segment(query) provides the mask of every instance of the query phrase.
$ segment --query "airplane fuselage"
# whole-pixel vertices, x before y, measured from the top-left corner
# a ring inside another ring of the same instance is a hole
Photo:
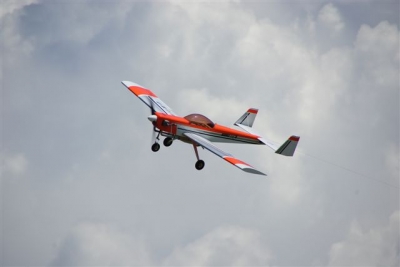
[[[196,124],[182,117],[175,116],[156,112],[157,120],[153,122],[154,127],[161,131],[161,135],[173,138],[174,139],[178,139],[184,142],[191,143],[193,142],[184,135],[184,133],[194,133],[201,136],[206,139],[212,142],[234,143],[249,144],[263,144],[259,139],[258,140],[259,136],[248,133],[217,124],[215,124],[211,127],[207,125]]]

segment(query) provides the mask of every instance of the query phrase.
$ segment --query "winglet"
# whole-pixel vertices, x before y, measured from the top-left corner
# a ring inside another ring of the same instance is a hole
[[[298,143],[300,139],[300,137],[299,136],[295,136],[293,135],[283,144],[275,151],[275,153],[287,156],[293,156]]]

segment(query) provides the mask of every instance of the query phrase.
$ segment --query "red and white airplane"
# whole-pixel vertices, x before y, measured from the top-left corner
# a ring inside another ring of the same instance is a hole
[[[287,156],[293,156],[300,137],[293,135],[285,142],[280,146],[262,137],[253,130],[252,126],[258,111],[257,109],[251,108],[240,117],[234,124],[247,132],[241,131],[217,124],[201,114],[191,114],[184,117],[177,116],[171,109],[150,90],[138,84],[128,81],[122,81],[122,84],[126,87],[151,109],[151,114],[148,119],[153,125],[154,132],[158,134],[152,147],[152,151],[156,152],[161,148],[158,142],[160,135],[165,137],[163,144],[167,147],[171,145],[175,139],[194,145],[193,146],[197,159],[195,166],[197,170],[203,169],[205,165],[204,161],[199,158],[197,147],[200,146],[206,149],[246,172],[255,174],[266,175],[252,167],[252,166],[238,159],[232,155],[216,147],[212,142],[238,143],[266,145],[273,149],[275,153]]]

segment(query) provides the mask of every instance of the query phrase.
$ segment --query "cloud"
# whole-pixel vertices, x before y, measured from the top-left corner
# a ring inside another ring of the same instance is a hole
[[[154,153],[150,151],[150,127],[147,108],[120,84],[120,80],[132,80],[151,89],[180,115],[196,112],[202,113],[218,123],[230,125],[249,107],[260,108],[254,127],[258,132],[279,143],[292,134],[301,135],[299,150],[383,180],[389,176],[398,179],[399,114],[398,89],[398,25],[384,14],[398,18],[397,9],[379,5],[362,5],[364,14],[356,8],[343,8],[343,2],[325,5],[314,1],[292,5],[263,2],[201,2],[73,1],[44,1],[7,12],[2,19],[0,32],[4,54],[2,83],[4,88],[3,131],[5,151],[12,151],[6,175],[23,175],[30,179],[17,179],[4,184],[2,237],[3,265],[44,265],[54,258],[53,264],[135,264],[183,264],[191,260],[205,264],[223,261],[210,247],[233,259],[225,264],[261,263],[275,265],[327,265],[332,244],[340,240],[347,243],[349,225],[353,220],[362,225],[371,220],[380,225],[387,224],[387,214],[399,208],[397,191],[299,153],[292,158],[279,157],[265,146],[216,145],[264,171],[270,176],[261,178],[244,173],[206,151],[200,152],[207,166],[201,173],[194,169],[195,156],[191,147],[180,142]],[[363,236],[368,236],[368,228],[355,225]],[[342,255],[344,250],[338,249],[333,255]]]
[[[6,71],[8,67],[17,66],[19,62],[20,58],[30,54],[35,48],[31,41],[24,36],[20,31],[19,26],[20,19],[23,12],[23,8],[27,5],[33,4],[37,1],[25,1],[27,2],[19,1],[10,1],[6,2],[5,9],[3,9],[3,16],[0,16],[0,36],[2,40],[1,45],[0,43],[2,49],[8,53],[2,53],[2,68],[1,75]],[[2,82],[5,77],[1,76]]]
[[[364,70],[364,78],[368,77],[380,90],[398,87],[398,72],[397,70],[399,62],[399,41],[400,35],[397,25],[391,24],[386,21],[383,21],[374,27],[367,25],[362,25],[358,33],[354,44],[358,62],[360,63],[360,68]]]
[[[399,185],[400,181],[400,176],[399,178],[400,170],[399,166],[400,164],[399,146],[393,143],[392,144],[388,146],[387,152],[385,156],[385,162],[386,168],[388,172],[388,175],[392,178],[393,182],[392,184],[396,184]]]
[[[57,266],[113,266],[132,265],[137,266],[152,265],[145,247],[141,241],[132,239],[129,235],[115,229],[109,225],[100,223],[94,223],[86,222],[78,225],[64,240],[61,245],[57,255],[50,265]]]
[[[356,220],[351,225],[350,231],[344,240],[333,244],[329,253],[330,258],[329,265],[334,266],[399,266],[400,262],[400,242],[399,244],[400,237],[399,233],[400,215],[400,211],[396,211],[390,216],[388,225],[381,227],[364,230]]]
[[[234,96],[230,96],[223,98],[212,94],[208,89],[203,88],[201,89],[190,89],[186,90],[179,95],[179,101],[182,103],[179,108],[188,112],[196,113],[200,112],[207,116],[213,121],[216,117],[219,124],[218,119],[222,120],[226,123],[233,124],[250,106],[246,105],[241,99],[238,99]]]
[[[331,3],[329,3],[324,6],[319,12],[318,17],[318,21],[320,22],[329,29],[335,34],[340,32],[341,31],[342,31],[345,26],[341,15],[338,9]]]
[[[173,265],[198,266],[234,266],[238,265],[243,266],[267,266],[271,258],[271,253],[258,232],[254,230],[235,226],[225,226],[216,229],[210,232],[185,246],[176,248],[165,260],[162,264],[169,266]]]
[[[10,154],[3,155],[1,156],[2,160],[2,169],[1,174],[5,173],[8,177],[8,175],[15,176],[20,176],[26,173],[29,163],[26,157],[23,153],[17,153],[19,154],[8,155]]]
[[[78,225],[62,240],[55,257],[50,265],[57,266],[115,266],[128,265],[141,266],[146,265],[189,266],[242,265],[258,265],[267,266],[271,258],[271,253],[263,241],[259,232],[255,230],[247,228],[235,226],[223,226],[211,231],[191,242],[181,247],[177,247],[168,255],[161,259],[157,259],[155,252],[147,248],[143,239],[135,238],[127,232],[116,229],[107,224],[99,223],[85,222]]]
[[[23,8],[24,7],[38,2],[38,0],[21,0],[17,1],[11,0],[3,0],[2,3],[0,11],[0,21],[5,15],[9,14],[13,13],[13,12]]]

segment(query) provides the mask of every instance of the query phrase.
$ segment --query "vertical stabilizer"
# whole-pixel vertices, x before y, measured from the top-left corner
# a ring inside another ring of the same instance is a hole
[[[299,136],[291,136],[289,139],[276,150],[275,153],[287,156],[293,156],[300,138]]]
[[[236,121],[234,125],[238,125],[238,124],[250,127],[252,127],[253,124],[259,109],[251,108],[246,112]]]

